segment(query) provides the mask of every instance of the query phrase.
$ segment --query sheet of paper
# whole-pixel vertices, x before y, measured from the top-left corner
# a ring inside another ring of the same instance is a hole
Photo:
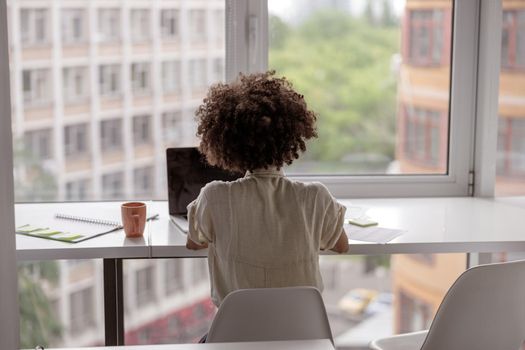
[[[350,240],[354,240],[377,243],[386,243],[392,240],[401,235],[405,231],[397,229],[392,229],[374,226],[372,227],[361,227],[349,224],[345,224],[344,228]]]

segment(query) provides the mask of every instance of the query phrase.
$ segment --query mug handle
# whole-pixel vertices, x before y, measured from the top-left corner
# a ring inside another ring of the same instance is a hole
[[[139,224],[140,220],[140,215],[138,214],[132,214],[133,230],[133,234],[138,234],[138,233],[140,230]]]

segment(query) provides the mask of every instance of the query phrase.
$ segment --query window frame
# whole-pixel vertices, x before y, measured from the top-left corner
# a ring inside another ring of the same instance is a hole
[[[467,196],[472,195],[471,175],[474,170],[474,147],[476,119],[478,64],[479,17],[482,0],[468,1],[455,0],[452,18],[453,28],[452,33],[450,107],[448,162],[448,170],[446,174],[424,175],[301,175],[290,174],[292,178],[301,181],[319,181],[325,184],[334,196],[342,198],[355,197],[395,197],[430,196]],[[239,72],[251,73],[268,70],[268,0],[250,0],[240,3],[233,0],[226,0],[226,81],[233,81]]]

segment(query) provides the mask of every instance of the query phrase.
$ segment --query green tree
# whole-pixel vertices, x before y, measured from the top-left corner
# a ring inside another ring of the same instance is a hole
[[[47,287],[52,287],[57,284],[59,276],[58,266],[56,262],[52,261],[35,263],[25,263],[19,264],[18,269],[19,300],[20,308],[20,342],[22,348],[33,348],[37,345],[48,347],[54,339],[60,338],[62,331],[61,325],[52,309],[44,290]]]
[[[317,164],[313,171],[333,170],[343,165],[345,172],[351,171],[382,172],[386,163],[394,158],[395,142],[396,80],[390,69],[391,58],[398,52],[399,28],[375,26],[364,19],[357,19],[345,13],[334,11],[324,11],[315,14],[297,27],[288,27],[286,44],[281,47],[270,47],[270,67],[291,80],[298,91],[305,95],[309,107],[318,113],[318,123],[319,139],[310,143],[308,152],[296,166],[313,161]],[[370,165],[373,157],[383,160],[383,169],[373,169]],[[351,169],[351,160],[362,158],[361,164]],[[363,164],[369,168],[363,168]]]

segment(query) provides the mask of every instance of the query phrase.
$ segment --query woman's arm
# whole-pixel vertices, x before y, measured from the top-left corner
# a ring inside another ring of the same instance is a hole
[[[332,251],[339,253],[345,253],[348,251],[349,247],[348,238],[346,233],[343,228],[342,231],[339,237],[339,238],[333,248],[329,249]]]

